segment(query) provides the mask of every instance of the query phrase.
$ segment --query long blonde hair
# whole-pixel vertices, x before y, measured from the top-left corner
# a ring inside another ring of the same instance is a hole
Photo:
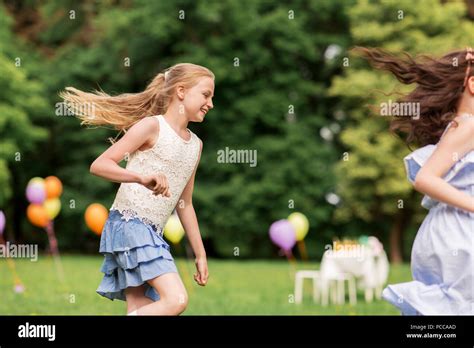
[[[157,74],[142,93],[128,93],[112,96],[102,91],[84,92],[72,87],[67,87],[59,95],[64,101],[66,108],[81,120],[81,125],[102,126],[112,126],[115,130],[125,131],[145,117],[165,113],[178,85],[189,88],[195,85],[200,77],[210,77],[215,79],[214,74],[208,69],[199,65],[188,63],[179,63]]]

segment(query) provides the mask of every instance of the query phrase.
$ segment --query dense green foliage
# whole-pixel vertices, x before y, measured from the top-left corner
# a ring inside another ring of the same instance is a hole
[[[24,215],[27,204],[24,194],[26,183],[34,176],[56,175],[63,181],[62,210],[55,223],[60,249],[96,253],[99,239],[86,228],[83,218],[84,209],[95,201],[110,207],[118,186],[89,174],[90,163],[110,145],[107,138],[116,134],[109,129],[86,129],[72,116],[57,116],[58,92],[68,85],[89,91],[99,87],[112,94],[141,91],[156,73],[178,62],[191,62],[209,67],[216,74],[215,106],[203,123],[190,126],[205,143],[197,176],[193,201],[209,254],[222,257],[233,257],[237,249],[241,257],[266,257],[278,255],[268,236],[268,228],[273,221],[287,217],[293,211],[303,212],[308,218],[311,226],[306,242],[310,257],[319,258],[332,238],[349,235],[376,234],[387,242],[387,235],[398,214],[396,200],[403,199],[409,208],[419,203],[405,179],[401,158],[407,152],[403,144],[389,135],[386,121],[369,117],[365,105],[370,99],[367,91],[377,88],[387,90],[394,82],[387,77],[378,75],[352,58],[350,68],[343,67],[343,60],[352,44],[378,46],[396,50],[405,49],[411,52],[439,53],[467,42],[466,34],[473,32],[463,2],[443,4],[435,0],[412,3],[359,1],[294,1],[289,4],[270,1],[192,1],[89,1],[79,4],[74,1],[8,2],[0,7],[0,208],[7,212],[7,239],[35,242],[46,247],[47,238],[43,232],[29,223]],[[257,150],[257,167],[245,163],[218,163],[217,152],[226,148]],[[404,21],[396,21],[397,10],[406,8]],[[340,205],[329,199],[335,192],[343,199]],[[415,230],[417,219],[402,228]],[[351,161],[341,162],[345,151],[350,153]],[[15,65],[20,56],[21,66]]]

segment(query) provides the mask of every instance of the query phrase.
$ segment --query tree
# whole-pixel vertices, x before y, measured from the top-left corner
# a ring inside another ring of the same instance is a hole
[[[60,241],[64,246],[95,250],[95,241],[80,222],[86,205],[96,200],[110,207],[117,186],[88,174],[89,164],[109,145],[105,139],[115,133],[105,130],[83,130],[75,118],[54,116],[58,90],[70,85],[87,90],[99,87],[110,93],[137,92],[159,71],[178,62],[188,61],[207,66],[216,74],[215,108],[202,125],[191,125],[192,129],[204,140],[204,150],[196,181],[194,202],[206,242],[214,245],[217,253],[224,257],[234,256],[234,247],[239,247],[239,256],[268,256],[276,253],[268,239],[268,228],[270,224],[296,210],[306,213],[313,227],[308,237],[308,243],[330,239],[333,208],[324,197],[336,188],[331,164],[337,160],[337,144],[320,136],[321,128],[337,127],[333,105],[335,98],[328,98],[324,93],[332,76],[340,71],[333,57],[324,57],[329,47],[347,46],[347,24],[346,9],[353,3],[345,1],[296,1],[289,5],[280,5],[265,1],[216,1],[198,2],[188,0],[171,2],[136,1],[115,3],[87,1],[79,6],[72,2],[51,1],[37,6],[24,1],[20,11],[11,10],[16,19],[21,19],[20,13],[34,13],[17,30],[41,55],[40,64],[33,71],[38,76],[45,76],[51,112],[45,121],[53,137],[38,152],[47,154],[47,169],[62,179],[64,184],[63,209],[57,224],[62,234]],[[257,167],[252,167],[247,163],[218,163],[217,152],[226,148],[257,150]],[[28,23],[42,31],[27,30]]]
[[[14,234],[18,227],[22,214],[21,210],[26,208],[24,194],[25,171],[34,163],[40,165],[36,151],[38,144],[46,139],[48,135],[47,131],[39,125],[39,120],[45,113],[47,109],[47,101],[45,95],[45,88],[39,81],[32,79],[28,70],[28,55],[23,46],[15,44],[10,32],[12,22],[3,9],[0,5],[0,40],[1,44],[0,61],[0,88],[2,92],[0,96],[0,209],[5,210],[7,219],[7,234],[20,238],[19,234]]]

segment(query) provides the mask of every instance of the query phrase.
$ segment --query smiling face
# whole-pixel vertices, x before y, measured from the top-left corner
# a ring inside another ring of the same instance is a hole
[[[178,88],[178,94],[182,96],[181,104],[184,106],[184,112],[190,122],[202,122],[208,111],[213,108],[213,104],[212,99],[214,95],[214,80],[209,77],[201,77],[198,82],[192,87],[187,89],[183,88]]]

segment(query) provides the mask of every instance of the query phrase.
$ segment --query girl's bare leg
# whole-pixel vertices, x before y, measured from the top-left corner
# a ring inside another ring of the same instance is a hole
[[[125,289],[125,293],[127,305],[127,313],[134,311],[146,305],[153,303],[154,301],[146,296],[145,295],[145,287],[146,286],[142,285],[137,287],[130,287]]]
[[[160,294],[160,300],[144,306],[138,309],[137,315],[179,315],[186,309],[188,301],[188,295],[183,283],[178,273],[166,273],[148,281],[147,282]]]

